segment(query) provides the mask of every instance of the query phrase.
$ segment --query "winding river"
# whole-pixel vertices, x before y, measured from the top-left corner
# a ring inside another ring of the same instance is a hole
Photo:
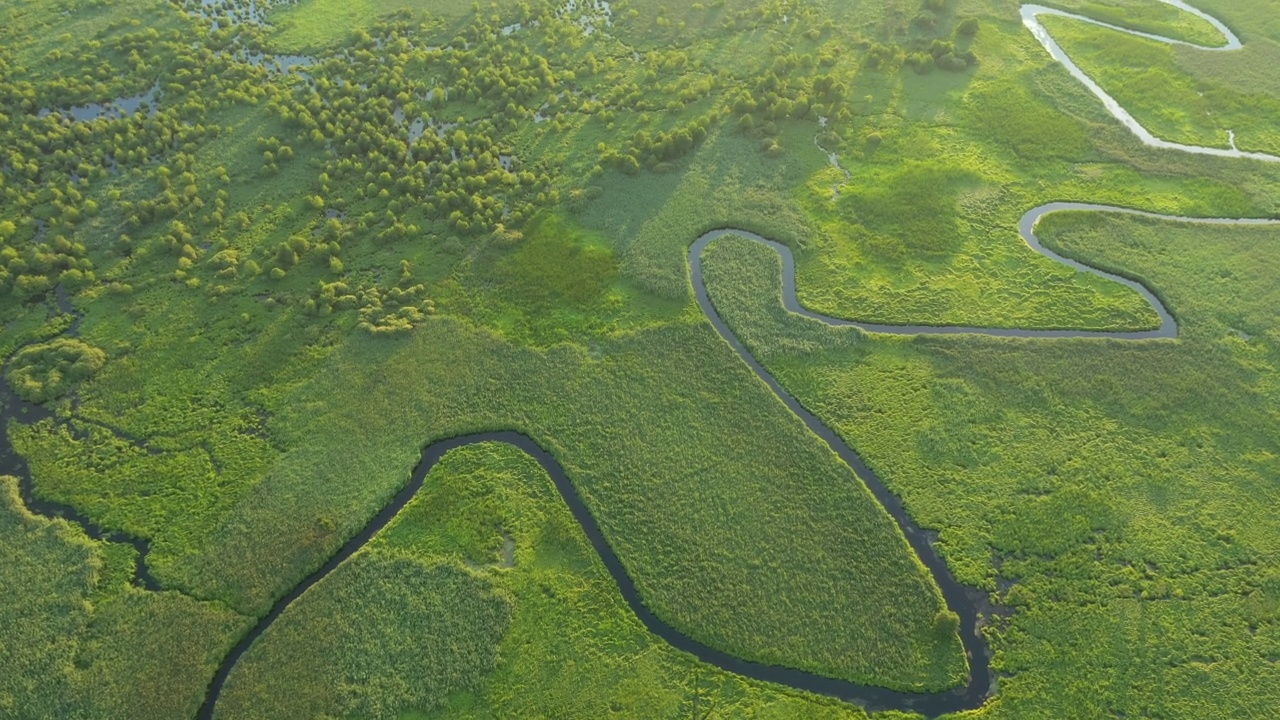
[[[1169,216],[1116,207],[1078,203],[1050,203],[1026,213],[1018,225],[1023,238],[1032,248],[1056,261],[1122,283],[1142,293],[1163,318],[1158,331],[1102,332],[1075,330],[1042,331],[961,327],[875,325],[829,317],[803,309],[795,294],[795,260],[786,245],[747,231],[727,227],[702,234],[690,247],[689,264],[697,302],[711,324],[736,353],[795,415],[854,471],[894,519],[916,553],[933,576],[947,605],[961,618],[960,634],[971,670],[965,688],[937,693],[902,692],[835,679],[784,667],[749,662],[693,640],[664,622],[645,606],[633,582],[558,461],[531,438],[513,431],[484,433],[447,439],[428,445],[407,486],[324,565],[284,595],[228,655],[217,672],[199,717],[211,720],[217,700],[236,662],[292,603],[372,539],[417,493],[430,471],[449,450],[480,442],[503,442],[524,450],[544,467],[634,613],[647,628],[674,647],[732,673],[848,700],[871,710],[908,710],[931,716],[980,707],[993,689],[988,649],[979,630],[979,607],[984,594],[959,583],[933,548],[928,535],[908,515],[901,502],[850,446],[799,402],[755,359],[720,316],[709,296],[702,275],[702,254],[712,241],[727,235],[737,235],[766,245],[778,251],[783,262],[783,302],[788,311],[835,326],[852,326],[871,332],[906,335],[969,333],[996,336],[1071,338],[1108,338],[1133,340],[1177,337],[1177,323],[1157,297],[1140,283],[1064,258],[1043,247],[1033,233],[1038,220],[1048,213],[1071,210],[1111,212],[1181,222],[1219,224],[1280,224],[1280,221],[1244,219],[1206,219]]]
[[[1162,324],[1157,329],[1145,331],[1108,331],[1057,329],[1038,330],[968,326],[922,325],[888,325],[841,319],[812,312],[801,305],[796,295],[795,262],[790,249],[784,244],[749,231],[735,228],[723,228],[710,231],[699,237],[690,248],[689,259],[693,284],[702,308],[719,330],[721,323],[713,306],[705,300],[706,293],[701,276],[701,254],[712,241],[727,235],[740,236],[768,246],[780,254],[783,266],[782,281],[782,299],[785,308],[792,313],[837,327],[855,327],[867,332],[901,335],[934,335],[975,334],[991,336],[1031,338],[1106,338],[1127,340],[1177,338],[1178,323],[1159,298],[1141,282],[1100,269],[1060,255],[1042,245],[1034,232],[1039,222],[1047,214],[1065,211],[1103,212],[1193,224],[1242,226],[1280,225],[1280,220],[1260,218],[1200,218],[1159,214],[1124,207],[1074,202],[1053,202],[1034,208],[1023,215],[1018,224],[1020,236],[1033,250],[1061,264],[1125,285],[1142,295],[1159,315]],[[726,327],[720,333],[734,345]]]
[[[1220,20],[1179,0],[1158,0],[1164,3],[1194,15],[1208,22],[1225,37],[1225,45],[1208,47],[1149,33],[1138,31],[1107,23],[1066,11],[1035,4],[1021,5],[1021,14],[1024,24],[1052,57],[1061,64],[1080,82],[1102,101],[1107,110],[1145,144],[1150,147],[1218,157],[1253,159],[1270,162],[1280,162],[1280,157],[1264,153],[1239,151],[1235,146],[1233,132],[1229,148],[1217,148],[1189,145],[1167,141],[1156,137],[1074,62],[1054,39],[1039,18],[1045,15],[1064,17],[1106,28],[1115,31],[1171,45],[1179,45],[1207,51],[1233,51],[1243,47],[1239,38]]]
[[[1058,201],[1032,209],[1017,224],[1023,240],[1034,250],[1055,261],[1123,284],[1142,294],[1161,317],[1161,327],[1151,331],[1119,332],[872,324],[829,317],[804,309],[795,293],[795,261],[787,246],[749,231],[732,228],[715,229],[694,240],[689,252],[690,279],[699,306],[720,336],[789,409],[849,465],[898,524],[914,551],[932,574],[948,607],[961,617],[960,634],[971,670],[966,687],[938,693],[910,693],[852,683],[787,668],[745,661],[692,640],[662,621],[643,603],[634,584],[558,461],[532,438],[512,431],[482,433],[437,441],[426,448],[407,485],[367,525],[324,564],[282,596],[222,660],[198,714],[201,719],[211,719],[222,688],[241,657],[298,598],[366,544],[414,497],[432,468],[451,450],[480,442],[504,442],[525,451],[544,468],[639,620],[651,631],[676,648],[733,673],[847,700],[873,710],[900,709],[932,716],[981,706],[994,688],[988,650],[979,629],[979,608],[986,594],[959,584],[935,551],[927,533],[916,525],[897,498],[851,447],[788,393],[745,347],[720,316],[708,294],[702,276],[702,254],[713,241],[727,235],[740,236],[773,248],[782,258],[783,304],[790,312],[834,326],[853,326],[868,332],[904,335],[969,333],[992,336],[1127,340],[1176,339],[1178,323],[1161,301],[1142,283],[1063,257],[1043,247],[1034,233],[1038,222],[1049,213],[1069,210],[1116,213],[1177,222],[1228,225],[1280,224],[1280,220],[1195,218],[1161,215],[1128,208]],[[1150,146],[1200,154],[1280,162],[1280,157],[1237,150],[1180,145],[1155,138],[1069,59],[1037,19],[1044,14],[1061,15],[1161,42],[1187,44],[1171,39],[1118,27],[1040,5],[1023,5],[1023,21],[1056,60],[1101,99],[1113,115]],[[21,497],[31,511],[49,517],[60,517],[80,525],[91,538],[130,543],[138,550],[137,575],[139,584],[151,590],[161,589],[147,569],[148,542],[103,529],[71,507],[35,498],[26,461],[14,451],[7,432],[0,432],[0,473],[19,476]],[[5,382],[0,382],[1,422],[29,423],[54,416],[48,410],[20,400]],[[1177,0],[1160,0],[1210,21],[1228,40],[1219,50],[1239,49],[1239,39],[1218,20]],[[58,307],[67,313],[71,309],[60,293]]]
[[[222,660],[197,717],[210,720],[219,695],[239,659],[291,604],[371,540],[414,497],[435,464],[450,450],[480,442],[503,442],[521,449],[535,459],[548,474],[638,619],[652,632],[673,646],[717,667],[737,674],[847,700],[871,710],[908,710],[932,716],[981,706],[993,688],[988,649],[979,631],[979,608],[985,594],[959,584],[933,548],[927,533],[917,526],[904,509],[901,501],[841,438],[791,396],[750,353],[723,320],[711,300],[702,277],[702,254],[714,240],[731,234],[759,242],[778,251],[782,260],[783,302],[788,311],[835,326],[853,326],[869,332],[905,335],[969,333],[996,336],[1071,338],[1108,338],[1132,340],[1177,337],[1177,323],[1154,294],[1142,284],[1057,255],[1041,246],[1034,233],[1037,221],[1048,213],[1069,210],[1111,212],[1179,222],[1236,225],[1280,224],[1276,220],[1184,218],[1115,207],[1078,203],[1051,203],[1026,212],[1018,226],[1024,240],[1033,248],[1056,261],[1128,285],[1144,295],[1162,317],[1161,329],[1143,332],[1043,331],[962,327],[876,325],[828,317],[802,308],[795,294],[795,261],[787,246],[743,229],[723,228],[705,233],[690,246],[689,262],[695,298],[711,324],[736,353],[794,414],[848,464],[895,520],[915,552],[933,576],[947,605],[961,617],[961,635],[971,674],[965,688],[937,693],[912,693],[853,683],[788,668],[745,661],[689,638],[659,619],[643,602],[633,582],[558,461],[530,437],[511,431],[491,432],[439,440],[426,448],[407,485],[326,563],[283,595]],[[94,539],[131,543],[138,550],[137,575],[140,584],[153,591],[162,589],[149,572],[145,561],[149,548],[147,541],[104,530],[69,506],[35,498],[29,469],[4,432],[0,434],[0,473],[19,476],[21,497],[32,512],[77,523]],[[47,410],[19,399],[7,383],[0,383],[1,422],[31,423],[54,416]],[[64,313],[72,310],[60,294],[59,307]]]

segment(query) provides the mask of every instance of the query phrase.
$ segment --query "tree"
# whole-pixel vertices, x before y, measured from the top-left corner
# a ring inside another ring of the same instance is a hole
[[[958,633],[960,625],[960,619],[957,613],[945,608],[938,611],[933,620],[933,628],[936,634],[941,637],[949,637]]]

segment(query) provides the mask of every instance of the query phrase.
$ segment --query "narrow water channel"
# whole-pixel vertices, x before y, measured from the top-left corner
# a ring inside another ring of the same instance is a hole
[[[1180,45],[1206,51],[1216,52],[1237,50],[1244,47],[1238,37],[1223,23],[1216,18],[1180,0],[1158,0],[1194,15],[1209,23],[1224,36],[1224,45],[1207,47],[1150,33],[1133,30],[1062,10],[1035,4],[1023,4],[1020,9],[1024,24],[1055,61],[1061,64],[1094,95],[1102,101],[1108,112],[1133,133],[1145,146],[1211,156],[1259,160],[1267,162],[1280,162],[1280,156],[1257,152],[1240,151],[1235,146],[1233,131],[1229,148],[1219,148],[1190,145],[1167,141],[1156,137],[1141,124],[1136,118],[1079,67],[1063,49],[1040,20],[1041,15],[1057,16],[1095,25],[1126,34],[1170,45]]]
[[[1060,256],[1042,247],[1034,233],[1038,220],[1050,212],[1074,210],[1120,213],[1180,222],[1225,225],[1280,224],[1280,220],[1191,218],[1160,215],[1126,208],[1080,203],[1050,203],[1027,212],[1018,224],[1021,235],[1031,247],[1054,260],[1128,285],[1144,295],[1163,319],[1159,330],[1134,332],[1100,332],[1076,330],[1030,330],[960,327],[876,325],[829,317],[804,309],[796,298],[795,261],[787,246],[743,229],[723,228],[705,233],[691,245],[689,256],[691,280],[698,304],[714,328],[777,397],[855,472],[898,524],[907,540],[934,578],[948,607],[961,617],[960,633],[971,671],[965,687],[937,693],[909,693],[824,677],[794,669],[749,662],[690,639],[658,618],[644,604],[634,584],[558,461],[532,438],[512,431],[491,432],[441,440],[427,447],[407,486],[325,564],[286,593],[221,662],[197,717],[211,720],[218,697],[239,659],[295,600],[367,543],[414,497],[432,468],[450,450],[479,442],[503,442],[522,449],[543,466],[636,616],[652,632],[674,647],[727,671],[845,700],[872,710],[908,710],[930,716],[980,707],[993,689],[988,648],[979,631],[979,609],[986,594],[959,584],[931,545],[928,534],[914,523],[901,503],[852,448],[783,388],[771,374],[753,357],[720,316],[708,294],[702,275],[702,253],[715,239],[734,234],[774,248],[782,259],[783,302],[788,311],[835,326],[854,326],[869,332],[905,335],[951,333],[1047,338],[1144,340],[1177,338],[1178,324],[1157,297],[1142,284]],[[22,500],[33,513],[73,521],[95,539],[129,543],[138,550],[137,583],[151,590],[161,590],[146,566],[148,542],[103,529],[71,507],[35,498],[28,464],[14,451],[7,432],[0,434],[0,473],[19,477]],[[28,424],[53,416],[48,410],[21,400],[5,382],[0,383],[0,417],[6,430],[10,421]],[[57,298],[61,312],[73,312],[61,292]]]

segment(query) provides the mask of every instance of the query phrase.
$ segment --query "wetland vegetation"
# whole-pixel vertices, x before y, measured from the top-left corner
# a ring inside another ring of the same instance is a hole
[[[424,447],[445,438],[493,430],[518,430],[554,455],[653,615],[688,638],[735,657],[913,695],[952,692],[971,678],[956,612],[882,503],[718,334],[693,297],[688,246],[712,228],[738,227],[784,243],[795,254],[797,299],[812,312],[874,324],[1131,332],[1158,326],[1149,302],[1129,287],[1053,262],[1018,238],[1018,218],[1049,201],[1083,201],[1188,217],[1280,216],[1280,164],[1146,147],[1042,48],[1011,3],[964,0],[456,1],[14,0],[0,9],[0,355],[6,392],[0,479],[0,585],[15,591],[0,610],[0,716],[194,718],[231,649],[275,604],[369,524],[407,482]],[[893,336],[827,326],[782,310],[775,251],[731,235],[710,244],[703,265],[711,301],[753,359],[869,464],[971,595],[999,682],[965,717],[1261,717],[1280,703],[1280,562],[1276,542],[1280,229],[1183,224],[1097,212],[1046,215],[1038,233],[1049,250],[1149,286],[1181,325],[1176,341]],[[540,465],[509,445],[477,444],[450,452],[385,530],[294,601],[231,668],[213,717],[866,717],[859,705],[731,673],[671,647],[640,623]],[[1195,3],[1241,37],[1242,50],[1210,53],[1055,15],[1043,23],[1079,66],[1161,140],[1278,154],[1280,85],[1261,68],[1280,48],[1277,0]],[[1222,35],[1204,18],[1162,0],[1065,0],[1046,4],[1117,26],[1214,47]],[[76,513],[60,520],[22,501],[25,494]]]

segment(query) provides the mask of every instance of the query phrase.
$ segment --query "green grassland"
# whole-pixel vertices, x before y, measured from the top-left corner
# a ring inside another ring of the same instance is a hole
[[[481,718],[494,717],[685,717],[692,713],[760,717],[858,717],[849,707],[759,686],[689,660],[649,635],[622,600],[615,585],[541,468],[515,448],[492,444],[456,450],[431,472],[424,488],[370,546],[305,595],[237,668],[219,706],[222,717],[279,718],[316,716]],[[334,635],[334,617],[361,617]],[[435,580],[425,589],[414,587],[416,577]],[[425,649],[423,637],[440,644]],[[329,646],[318,650],[317,638]]]
[[[1247,94],[1263,94],[1280,98],[1280,81],[1267,68],[1272,67],[1280,53],[1280,27],[1274,5],[1266,2],[1254,3],[1233,3],[1210,0],[1199,6],[1222,19],[1240,35],[1245,45],[1240,51],[1231,53],[1206,53],[1187,48],[1177,48],[1177,61],[1180,68],[1200,80],[1225,86]]]
[[[832,330],[788,315],[777,306],[779,264],[774,253],[746,240],[725,239],[713,245],[705,267],[710,290],[733,328],[788,388],[852,442],[925,525],[938,528],[942,552],[960,577],[991,590],[1010,611],[992,634],[996,666],[1003,674],[1000,699],[980,715],[994,717],[1076,717],[1154,715],[1209,718],[1262,716],[1280,700],[1280,595],[1275,516],[1277,386],[1274,373],[1280,350],[1275,310],[1280,233],[1274,229],[1213,229],[1093,214],[1047,217],[1041,229],[1047,245],[1072,257],[1137,274],[1159,290],[1183,325],[1179,342],[1025,341],[972,337],[903,339]]]
[[[514,427],[546,441],[563,461],[653,609],[674,625],[699,639],[757,658],[906,686],[940,687],[956,681],[965,672],[956,637],[937,639],[930,626],[941,601],[889,518],[854,479],[701,323],[673,323],[583,348],[563,344],[544,351],[515,348],[496,335],[441,316],[402,340],[357,337],[325,354],[309,381],[292,389],[282,382],[255,393],[270,417],[271,438],[288,450],[271,454],[269,442],[228,425],[226,447],[206,447],[202,407],[232,400],[200,388],[173,401],[189,404],[182,426],[170,419],[169,453],[153,454],[140,447],[109,451],[122,441],[114,433],[90,430],[87,441],[49,425],[14,429],[15,441],[34,466],[41,494],[84,507],[135,534],[154,539],[153,564],[158,579],[198,595],[223,598],[245,613],[258,613],[386,502],[416,461],[418,449],[431,440],[483,429]],[[148,436],[148,424],[178,413],[173,405],[131,410],[129,401],[108,405],[86,386],[82,402],[103,408],[102,420],[131,435]],[[130,348],[135,363],[170,354],[179,342],[192,358],[191,338],[151,338]],[[104,392],[127,379],[108,366],[91,385]],[[86,318],[82,331],[86,338],[108,337],[112,325]],[[138,475],[164,478],[167,492],[131,480]],[[229,369],[250,361],[211,347]],[[157,315],[180,319],[192,308],[158,307]],[[191,518],[175,528],[163,520],[176,512]],[[206,384],[225,388],[232,380],[229,371]],[[862,652],[876,646],[874,661]]]
[[[1189,56],[1197,52],[1189,49],[1175,50],[1172,46],[1063,18],[1044,17],[1045,25],[1064,49],[1083,70],[1097,81],[1157,137],[1181,143],[1229,148],[1228,130],[1235,132],[1237,146],[1243,150],[1272,153],[1280,152],[1280,138],[1273,123],[1267,121],[1280,110],[1280,97],[1241,90],[1237,87],[1188,74],[1179,67],[1178,56]]]
[[[1280,169],[1145,149],[1042,51],[1009,2],[722,0],[686,4],[625,0],[591,35],[549,3],[344,3],[310,0],[270,9],[271,27],[197,19],[178,2],[18,0],[0,13],[0,352],[7,382],[52,409],[53,419],[5,428],[31,466],[36,495],[69,504],[103,526],[147,540],[160,594],[129,587],[133,552],[6,504],[0,573],[23,594],[3,610],[0,715],[190,717],[220,657],[257,617],[367,522],[403,484],[426,443],[467,432],[515,428],[539,440],[565,467],[652,610],[686,635],[740,656],[896,688],[937,690],[961,685],[967,671],[957,636],[934,631],[940,593],[884,510],[721,341],[691,300],[686,248],[703,231],[729,225],[758,231],[795,248],[801,301],[818,311],[875,322],[1130,330],[1154,326],[1152,310],[1128,289],[1053,264],[1024,246],[1014,227],[1024,211],[1050,200],[1081,200],[1204,216],[1263,216],[1280,212]],[[923,526],[936,529],[949,566],[1015,610],[988,629],[1002,674],[999,696],[978,714],[1015,717],[1202,716],[1220,694],[1240,716],[1275,705],[1274,521],[1264,513],[1277,466],[1265,431],[1275,426],[1274,231],[1179,228],[1129,219],[1050,217],[1042,234],[1064,253],[1148,279],[1184,323],[1183,341],[1134,344],[869,338],[803,323],[780,312],[769,253],[728,239],[713,246],[706,271],[719,307],[784,384],[867,455]],[[532,461],[504,447],[452,454],[393,527],[289,610],[231,676],[220,717],[683,716],[698,712],[751,717],[858,716],[857,709],[726,675],[675,652],[641,630]],[[1269,148],[1275,87],[1232,82],[1233,67],[1063,21],[1054,35],[1138,116],[1196,109],[1173,101],[1202,86],[1233,100],[1230,124],[1172,117],[1157,135]],[[1211,43],[1202,23],[1161,3],[1062,4],[1125,25]],[[159,86],[154,113],[76,123],[37,114]],[[1215,5],[1262,58],[1280,34],[1265,11]],[[1137,58],[1172,84],[1171,94],[1127,93],[1124,66]],[[273,73],[248,55],[305,50],[317,59],[301,72]],[[84,321],[50,310],[59,285]],[[140,676],[154,706],[123,706]],[[503,531],[515,540],[515,567],[501,567]]]
[[[1200,45],[1212,47],[1220,45],[1223,41],[1221,34],[1209,23],[1194,15],[1183,11],[1159,0],[1054,0],[1041,4],[1075,13],[1102,22]],[[1221,19],[1223,15],[1211,10],[1212,14]],[[1202,3],[1195,6],[1201,9],[1209,9]]]
[[[1203,0],[1198,7],[1217,16],[1230,26],[1240,28],[1238,32],[1250,42],[1254,40],[1268,40],[1272,42],[1280,41],[1280,21],[1273,11],[1275,6],[1269,2],[1255,3],[1232,3],[1225,0]]]
[[[31,515],[20,502],[15,478],[0,476],[0,578],[5,589],[5,601],[0,607],[0,712],[7,717],[168,718],[194,715],[206,682],[237,633],[247,630],[246,620],[219,603],[199,602],[176,592],[153,593],[131,587],[134,560],[132,547],[92,542],[75,524]]]

